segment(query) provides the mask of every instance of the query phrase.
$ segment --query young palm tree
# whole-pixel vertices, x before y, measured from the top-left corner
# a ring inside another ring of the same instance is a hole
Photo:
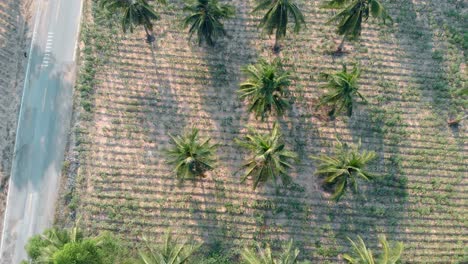
[[[372,151],[360,151],[361,144],[360,143],[356,146],[349,146],[338,141],[338,145],[334,156],[323,155],[319,156],[311,156],[311,158],[320,161],[316,174],[320,176],[324,177],[324,183],[326,187],[331,187],[333,190],[332,200],[338,201],[346,191],[347,186],[350,185],[353,187],[352,191],[357,192],[357,179],[361,178],[366,180],[370,180],[374,178],[365,170],[366,165],[371,161],[376,158],[376,153]]]
[[[241,99],[248,99],[250,102],[249,112],[255,112],[256,118],[261,117],[262,120],[274,110],[278,116],[282,116],[284,114],[285,110],[290,108],[290,104],[288,101],[288,93],[287,88],[291,82],[291,76],[290,72],[283,70],[281,59],[277,58],[270,63],[263,59],[260,59],[257,64],[252,64],[245,67],[242,70],[248,77],[247,81],[241,83],[239,93]]]
[[[170,135],[172,146],[167,152],[168,160],[168,164],[176,166],[174,170],[177,176],[180,180],[189,179],[193,179],[194,177],[203,175],[205,172],[213,169],[214,160],[213,156],[216,146],[215,144],[210,144],[211,137],[201,141],[198,136],[199,130],[194,127],[191,131],[182,135],[174,136]]]
[[[321,75],[327,83],[323,87],[328,89],[328,93],[321,97],[319,105],[316,107],[320,107],[324,105],[328,105],[332,107],[332,109],[329,114],[330,116],[334,117],[338,114],[345,110],[348,116],[352,115],[354,97],[358,96],[365,102],[366,100],[358,90],[357,80],[360,76],[361,70],[356,64],[351,72],[348,72],[346,67],[347,66],[343,65],[343,70],[339,72],[329,74],[327,73],[322,73]]]
[[[152,33],[153,27],[152,20],[158,20],[159,16],[153,8],[146,0],[100,0],[100,6],[106,9],[110,12],[119,14],[121,17],[121,23],[124,34],[128,31],[133,32],[134,28],[140,25],[144,27],[147,37],[147,42],[149,43],[154,42],[155,38]],[[165,3],[165,0],[159,0],[160,3]]]
[[[125,249],[120,244],[116,238],[105,232],[99,236],[93,237],[85,237],[81,231],[75,225],[72,229],[63,229],[53,228],[45,230],[42,234],[36,235],[30,238],[25,248],[28,255],[29,259],[26,263],[38,264],[41,263],[104,263],[128,263]]]
[[[298,249],[293,249],[293,241],[291,240],[284,248],[280,256],[276,257],[273,256],[272,251],[268,244],[265,249],[261,247],[257,242],[256,246],[257,250],[253,250],[249,248],[244,248],[242,252],[241,251],[241,256],[246,264],[294,264],[299,263],[297,259],[300,252]]]
[[[70,229],[63,229],[53,228],[47,229],[41,234],[39,234],[30,238],[26,246],[26,250],[30,258],[33,263],[48,263],[52,261],[54,254],[63,248],[66,244],[73,243],[77,243],[81,242],[84,238],[82,232],[75,226]]]
[[[360,236],[357,237],[358,241],[356,242],[348,238],[353,248],[353,256],[347,255],[349,254],[344,254],[343,257],[348,263],[355,264],[395,264],[400,258],[403,251],[404,246],[402,242],[397,242],[390,246],[386,239],[385,235],[380,235],[379,239],[382,249],[382,254],[377,258],[375,258],[371,250],[367,248],[364,242]]]
[[[345,40],[347,38],[351,40],[357,39],[361,35],[362,25],[362,21],[367,21],[370,16],[382,20],[384,24],[388,21],[392,22],[392,20],[379,0],[331,0],[323,5],[323,8],[332,9],[340,9],[339,13],[332,17],[327,23],[338,23],[337,34],[344,36],[336,52],[342,52]]]
[[[255,8],[252,12],[257,12],[261,10],[267,10],[266,13],[260,22],[259,27],[262,27],[270,36],[275,31],[275,43],[273,49],[275,52],[279,52],[280,48],[279,41],[286,36],[288,22],[290,18],[294,24],[294,33],[298,33],[303,25],[305,25],[305,19],[302,13],[295,3],[291,0],[260,0],[259,4]]]
[[[179,241],[178,238],[172,238],[170,231],[165,234],[164,243],[161,247],[157,247],[150,245],[148,241],[144,238],[146,249],[143,253],[141,250],[139,254],[140,258],[140,263],[145,264],[186,264],[190,263],[189,258],[198,250],[201,245],[197,244],[189,244],[185,241]]]
[[[192,0],[184,6],[184,11],[189,12],[189,14],[183,21],[184,27],[186,28],[190,26],[189,33],[191,38],[194,33],[196,33],[198,37],[198,42],[200,46],[204,39],[209,46],[214,46],[217,38],[221,36],[225,36],[226,34],[224,27],[220,20],[222,19],[235,17],[235,9],[232,5],[224,4],[220,4],[218,0]]]
[[[255,190],[260,182],[266,182],[270,180],[276,185],[279,177],[284,185],[287,185],[291,180],[287,173],[287,169],[292,167],[289,161],[297,158],[296,154],[285,149],[285,145],[277,123],[275,123],[272,130],[269,134],[261,134],[250,128],[250,133],[241,140],[235,140],[239,145],[250,151],[252,155],[244,165],[246,171],[240,182],[243,182],[249,177],[253,179],[253,189]]]

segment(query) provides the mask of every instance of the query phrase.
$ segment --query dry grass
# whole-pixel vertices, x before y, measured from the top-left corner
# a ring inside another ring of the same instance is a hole
[[[390,29],[373,25],[365,28],[360,45],[346,45],[351,53],[339,59],[326,54],[339,43],[332,27],[323,24],[330,14],[318,8],[319,1],[297,0],[304,12],[309,26],[299,35],[286,39],[282,53],[296,77],[292,89],[294,96],[294,109],[280,123],[289,147],[298,153],[301,160],[292,173],[296,185],[277,193],[267,185],[252,192],[251,186],[239,184],[239,168],[246,155],[233,141],[246,132],[246,125],[266,130],[273,120],[262,124],[247,114],[244,104],[238,100],[236,93],[242,77],[238,68],[261,57],[271,57],[272,40],[260,34],[256,27],[259,18],[250,15],[254,2],[235,0],[237,18],[225,23],[230,36],[213,49],[199,47],[187,41],[187,34],[176,21],[181,17],[181,1],[174,1],[155,27],[157,41],[153,48],[144,43],[144,32],[137,32],[133,35],[112,35],[106,27],[100,27],[94,43],[112,42],[97,71],[97,83],[92,99],[92,113],[83,113],[77,126],[80,158],[75,196],[79,201],[78,214],[83,216],[83,222],[91,231],[110,230],[123,234],[130,241],[137,241],[141,233],[156,237],[169,227],[183,234],[192,234],[196,239],[211,242],[221,239],[227,246],[238,245],[254,239],[273,241],[294,238],[302,250],[302,256],[321,263],[338,260],[338,254],[349,249],[345,236],[363,235],[370,243],[376,242],[377,233],[386,233],[390,240],[400,240],[406,244],[405,260],[420,263],[461,261],[466,254],[467,232],[466,125],[454,130],[447,127],[446,120],[461,108],[462,102],[449,95],[458,82],[465,82],[463,50],[448,32],[462,29],[461,20],[449,14],[459,11],[454,0],[442,5],[435,1],[384,1],[396,22]],[[362,140],[364,146],[377,152],[380,158],[371,168],[381,177],[375,183],[363,185],[361,195],[347,195],[338,205],[329,201],[314,173],[314,164],[307,156],[331,150],[336,135],[348,142]],[[202,135],[210,136],[220,144],[218,167],[203,180],[178,184],[170,168],[165,163],[162,150],[168,146],[168,133],[176,134],[190,125],[199,128]],[[341,68],[341,63],[360,62],[364,71],[361,81],[361,91],[369,99],[369,104],[359,106],[352,118],[340,118],[334,122],[323,121],[322,114],[315,111],[315,101],[322,93],[317,75],[321,72]],[[443,53],[442,59],[434,55],[436,50]]]

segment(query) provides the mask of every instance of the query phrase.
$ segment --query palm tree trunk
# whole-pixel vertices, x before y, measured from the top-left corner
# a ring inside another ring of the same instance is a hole
[[[146,25],[144,27],[147,37],[147,42],[149,43],[153,43],[155,41],[155,37],[154,37],[152,32],[149,31]]]
[[[277,34],[275,37],[275,43],[273,49],[273,50],[275,54],[279,53],[280,49],[279,38]]]
[[[340,44],[337,49],[337,52],[341,52],[339,53],[343,52],[344,45],[346,37],[346,35],[344,35],[342,40]]]

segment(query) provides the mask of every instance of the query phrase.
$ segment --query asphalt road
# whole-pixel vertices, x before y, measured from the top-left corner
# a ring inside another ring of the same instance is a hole
[[[10,264],[16,264],[26,258],[24,247],[30,236],[41,232],[52,225],[59,184],[59,180],[70,123],[72,108],[72,92],[74,83],[76,67],[75,62],[75,50],[78,36],[82,5],[82,0],[36,0],[36,14],[34,19],[32,45],[28,55],[28,66],[19,117],[13,161],[8,194],[7,205],[0,249],[1,263]]]

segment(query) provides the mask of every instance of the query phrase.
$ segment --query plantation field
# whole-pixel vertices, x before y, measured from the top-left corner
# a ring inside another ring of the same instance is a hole
[[[341,261],[340,254],[349,251],[348,237],[362,236],[372,247],[377,245],[377,235],[385,233],[389,240],[405,242],[404,261],[408,263],[466,263],[468,255],[468,189],[466,156],[468,152],[466,123],[451,129],[446,121],[465,111],[467,98],[455,92],[466,85],[467,22],[466,4],[462,1],[412,0],[383,1],[395,23],[390,28],[367,22],[360,43],[346,43],[349,54],[339,57],[330,55],[340,41],[332,25],[325,25],[332,12],[320,9],[318,0],[296,0],[306,17],[307,27],[297,35],[289,34],[279,55],[287,61],[286,67],[295,73],[291,87],[294,109],[279,121],[288,146],[300,156],[291,174],[295,184],[277,191],[272,186],[264,185],[253,191],[251,182],[240,184],[241,166],[248,155],[233,140],[246,134],[248,126],[266,130],[272,126],[274,117],[262,123],[248,114],[246,104],[238,98],[239,83],[245,79],[239,68],[261,58],[273,58],[271,48],[274,41],[256,28],[260,17],[250,13],[256,3],[252,0],[233,0],[237,13],[235,18],[224,22],[230,37],[219,42],[215,48],[201,47],[187,40],[188,34],[180,25],[183,1],[171,1],[161,13],[161,20],[154,23],[156,41],[153,47],[146,43],[143,29],[136,30],[134,34],[122,35],[118,23],[110,24],[101,20],[88,0],[82,34],[81,75],[76,91],[77,98],[74,143],[69,159],[75,161],[63,168],[70,173],[61,210],[81,217],[81,222],[91,233],[108,230],[121,234],[128,242],[137,242],[142,236],[157,238],[169,228],[173,231],[212,244],[218,241],[225,247],[240,246],[255,240],[268,241],[274,245],[292,238],[301,250],[301,257],[319,263]],[[308,156],[331,152],[338,136],[344,142],[362,142],[364,148],[377,152],[378,158],[369,169],[378,176],[376,181],[360,185],[360,194],[347,193],[339,203],[333,203],[322,189],[320,179],[313,175],[317,164]],[[199,127],[202,137],[211,137],[219,145],[217,167],[201,180],[178,183],[171,168],[165,163],[164,149],[169,147],[169,133],[178,134],[190,126]],[[359,89],[369,102],[357,106],[351,118],[340,116],[334,121],[327,120],[325,111],[315,109],[319,96],[325,93],[318,73],[341,69],[342,63],[350,64],[359,62],[363,71]]]

